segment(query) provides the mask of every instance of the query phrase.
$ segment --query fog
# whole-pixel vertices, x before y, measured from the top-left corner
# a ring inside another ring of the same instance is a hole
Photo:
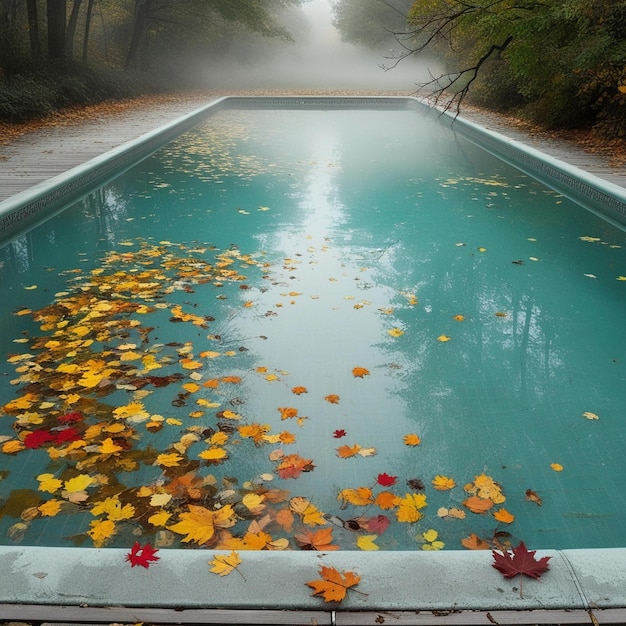
[[[202,74],[203,80],[210,88],[229,90],[246,89],[347,90],[376,90],[399,91],[407,94],[416,91],[416,84],[428,79],[428,65],[424,61],[413,58],[405,59],[392,69],[382,69],[394,65],[393,42],[390,37],[390,49],[377,53],[342,42],[339,33],[332,24],[332,8],[329,0],[311,0],[298,9],[292,9],[283,16],[283,22],[296,41],[290,42],[256,36],[237,41],[220,50],[197,70]]]

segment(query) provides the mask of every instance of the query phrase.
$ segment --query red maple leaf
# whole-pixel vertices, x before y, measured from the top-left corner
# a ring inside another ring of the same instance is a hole
[[[500,552],[492,551],[495,562],[491,565],[502,573],[505,578],[512,578],[519,574],[528,576],[537,579],[545,572],[549,569],[548,561],[550,560],[550,556],[543,557],[538,559],[535,558],[536,551],[532,550],[528,551],[523,541],[518,546],[512,549],[512,554],[507,550]],[[520,597],[522,597],[522,583],[520,583]]]
[[[72,427],[68,427],[57,432],[54,437],[54,444],[60,444],[64,442],[68,442],[75,441],[80,439],[80,434],[76,429]]]
[[[347,435],[346,431],[342,429],[339,429],[334,431],[333,436],[335,438],[341,438]]]
[[[376,481],[379,485],[387,487],[396,484],[397,480],[397,476],[391,476],[386,473],[382,473],[377,476]]]
[[[83,415],[79,412],[70,412],[57,418],[60,423],[69,424],[78,422],[83,420]]]
[[[25,448],[29,448],[33,449],[41,447],[46,444],[51,442],[55,440],[55,436],[51,434],[48,430],[40,429],[42,430],[36,430],[30,433],[25,437],[23,441]]]
[[[388,517],[384,515],[380,514],[369,518],[360,518],[361,524],[362,529],[368,532],[371,532],[380,535],[384,533],[387,529],[391,523]]]
[[[126,556],[126,560],[130,562],[132,568],[138,565],[146,568],[150,567],[152,561],[157,561],[161,558],[155,555],[158,550],[155,549],[148,543],[143,546],[136,540],[129,553]]]

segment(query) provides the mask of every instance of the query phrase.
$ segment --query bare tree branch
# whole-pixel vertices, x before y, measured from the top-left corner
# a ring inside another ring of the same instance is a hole
[[[510,35],[500,44],[493,44],[478,60],[474,65],[457,72],[446,73],[436,76],[431,75],[431,80],[417,85],[416,95],[427,89],[431,90],[428,96],[432,106],[441,108],[442,112],[447,112],[454,108],[455,119],[459,114],[461,105],[468,93],[471,85],[477,77],[481,67],[494,53],[504,51],[514,38]],[[462,84],[460,88],[450,92],[450,88],[455,87]]]

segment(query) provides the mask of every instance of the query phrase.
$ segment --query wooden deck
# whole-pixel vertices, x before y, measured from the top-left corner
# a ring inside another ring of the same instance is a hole
[[[63,173],[126,142],[138,137],[199,108],[218,97],[206,94],[135,109],[127,109],[122,113],[106,115],[100,118],[73,124],[48,126],[24,135],[17,140],[9,143],[0,143],[0,201],[26,190],[50,178]],[[500,116],[472,111],[466,111],[462,114],[468,119],[533,147],[563,161],[587,171],[626,189],[626,168],[611,167],[607,159],[587,152],[575,144],[558,141],[527,133],[509,124]]]

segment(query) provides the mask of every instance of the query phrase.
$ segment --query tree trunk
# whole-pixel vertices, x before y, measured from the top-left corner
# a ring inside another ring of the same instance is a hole
[[[135,0],[135,15],[133,31],[125,66],[125,70],[138,69],[145,69],[147,66],[146,53],[146,34],[147,26],[152,0]]]
[[[72,7],[68,23],[66,35],[66,52],[67,58],[71,60],[73,56],[73,47],[76,28],[82,0],[73,0]]]
[[[86,12],[84,33],[83,40],[83,46],[82,57],[83,61],[87,61],[88,51],[88,46],[90,26],[93,6],[95,0],[88,0]]]
[[[66,0],[47,0],[48,38],[48,55],[49,59],[54,60],[65,58],[66,49],[65,51],[66,5]]]
[[[34,60],[40,60],[42,56],[38,19],[37,0],[27,0],[26,4],[27,6],[27,14],[29,31],[30,47],[32,56]]]

